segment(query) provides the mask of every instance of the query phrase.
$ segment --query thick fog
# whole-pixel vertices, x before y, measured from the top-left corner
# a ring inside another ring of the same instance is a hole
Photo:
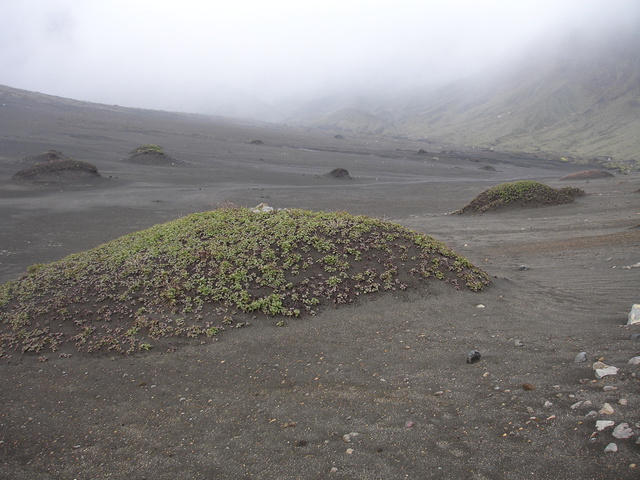
[[[516,59],[525,51],[574,31],[615,31],[616,25],[636,19],[640,11],[639,0],[461,0],[455,1],[365,0],[281,1],[243,0],[203,2],[199,0],[0,0],[0,84],[83,100],[128,106],[212,113],[231,113],[260,108],[260,103],[275,105],[290,101],[310,100],[328,94],[387,92],[447,82]]]

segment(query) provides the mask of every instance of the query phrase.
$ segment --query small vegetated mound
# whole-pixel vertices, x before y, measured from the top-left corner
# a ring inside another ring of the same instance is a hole
[[[327,177],[339,179],[350,179],[352,178],[347,170],[343,168],[336,168],[326,174]]]
[[[38,163],[46,163],[63,160],[68,160],[68,157],[60,151],[56,150],[50,150],[39,155],[27,157],[21,160],[20,163],[27,163],[31,164]]]
[[[571,187],[556,189],[535,181],[515,181],[517,182],[506,183],[493,187],[483,192],[463,208],[454,212],[460,214],[468,212],[477,213],[482,213],[510,206],[534,207],[538,206],[563,204],[572,202],[575,197],[585,195],[584,191]]]
[[[603,178],[609,178],[614,176],[613,174],[607,171],[601,170],[586,170],[564,176],[559,180],[583,180]]]
[[[88,178],[100,178],[101,176],[96,168],[93,164],[82,161],[70,159],[65,159],[43,163],[39,163],[19,171],[12,178],[13,181],[20,181],[34,183],[56,183],[60,182],[85,180]]]
[[[176,159],[168,155],[161,146],[150,144],[138,147],[131,152],[130,151],[131,156],[127,158],[127,162],[146,165],[178,165],[185,164],[185,162]]]
[[[326,304],[348,304],[369,293],[416,288],[432,279],[443,281],[457,289],[466,288],[477,292],[490,283],[488,275],[430,236],[409,230],[399,225],[368,217],[337,213],[290,210],[253,214],[249,209],[228,207],[208,212],[194,214],[126,236],[51,264],[33,266],[18,280],[0,286],[0,357],[11,352],[83,351],[90,352],[102,350],[130,353],[147,349],[166,338],[212,336],[249,315],[293,317],[314,313]]]

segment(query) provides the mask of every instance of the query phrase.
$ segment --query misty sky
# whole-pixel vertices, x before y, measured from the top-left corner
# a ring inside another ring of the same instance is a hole
[[[327,93],[413,87],[451,80],[506,60],[512,60],[536,43],[554,38],[564,32],[623,22],[639,13],[640,0],[449,0],[445,1],[307,0],[223,0],[0,0],[0,84],[83,100],[128,106],[204,112],[247,95],[268,102],[315,97]]]

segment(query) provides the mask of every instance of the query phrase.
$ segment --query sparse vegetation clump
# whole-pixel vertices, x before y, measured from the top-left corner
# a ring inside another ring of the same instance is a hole
[[[145,145],[138,147],[131,152],[132,155],[141,154],[150,154],[148,153],[164,154],[165,152],[163,148],[161,146],[153,144],[147,144],[149,145]]]
[[[539,182],[525,180],[500,184],[483,192],[463,208],[454,212],[460,214],[468,212],[477,213],[482,213],[510,206],[532,207],[546,205],[555,205],[573,202],[574,198],[586,194],[581,189],[570,187],[565,187],[558,189],[548,186]]]
[[[185,164],[185,162],[172,157],[165,152],[164,148],[158,145],[150,144],[137,147],[132,151],[130,157],[126,160],[131,163],[146,165],[158,165],[162,166],[173,165],[180,165]]]
[[[467,288],[477,292],[490,283],[487,274],[430,236],[409,230],[399,225],[368,217],[337,213],[291,210],[256,214],[245,208],[224,208],[213,211],[195,214],[122,237],[95,248],[47,265],[34,265],[18,280],[0,286],[0,357],[13,351],[37,353],[67,349],[89,352],[101,350],[129,353],[150,349],[157,341],[171,337],[211,337],[249,315],[277,316],[282,319],[316,313],[323,305],[351,303],[365,294],[415,288],[428,279],[441,280],[456,288]]]
[[[100,176],[96,167],[90,163],[82,161],[70,159],[64,159],[43,163],[39,163],[19,171],[12,178],[12,180],[26,180],[31,181],[40,179],[47,180],[57,177]]]

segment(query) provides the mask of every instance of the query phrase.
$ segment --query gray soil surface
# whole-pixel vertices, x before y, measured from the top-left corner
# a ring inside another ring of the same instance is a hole
[[[313,317],[287,320],[283,328],[268,316],[208,340],[185,341],[173,349],[129,356],[75,354],[69,357],[14,354],[0,361],[0,479],[304,479],[321,478],[352,479],[631,479],[640,476],[640,382],[628,360],[640,353],[640,340],[630,339],[640,328],[624,326],[631,306],[639,301],[640,229],[640,175],[632,174],[569,183],[588,193],[571,204],[464,216],[448,215],[493,185],[530,178],[557,188],[569,185],[558,179],[585,167],[477,150],[451,151],[450,147],[418,141],[354,135],[334,138],[338,132],[231,122],[178,114],[74,105],[41,104],[10,98],[0,110],[0,283],[18,278],[30,264],[51,262],[134,231],[231,202],[249,208],[264,202],[275,208],[292,207],[314,210],[344,210],[391,220],[437,238],[492,275],[494,284],[478,294],[433,283],[420,291],[384,294],[348,307],[330,308]],[[52,149],[97,166],[102,179],[49,185],[16,184],[9,179],[23,167],[19,160]],[[123,162],[134,147],[146,144],[159,144],[189,166],[140,165]],[[595,433],[598,419],[629,423],[635,434],[629,439],[613,439],[611,429]],[[591,364],[598,359],[621,368],[617,376],[596,380]],[[325,174],[335,168],[346,168],[353,179],[339,183]],[[615,409],[613,415],[586,416],[607,403]],[[476,348],[483,354],[479,363],[466,364],[466,354]],[[587,363],[574,364],[574,357],[587,351]],[[603,452],[611,441],[618,445],[617,453]]]

